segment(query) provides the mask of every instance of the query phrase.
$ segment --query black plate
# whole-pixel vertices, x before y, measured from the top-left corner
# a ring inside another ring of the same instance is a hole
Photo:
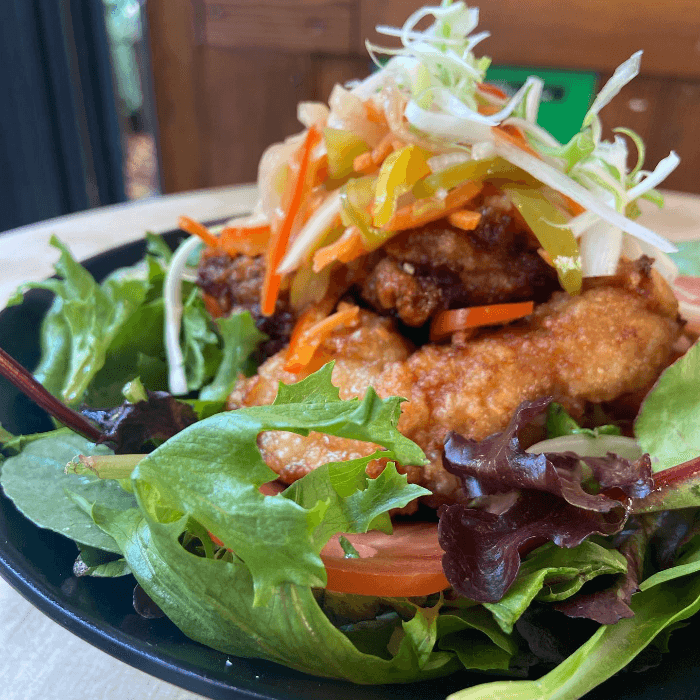
[[[0,575],[33,604],[64,627],[100,649],[137,668],[173,684],[213,699],[254,698],[269,700],[345,700],[388,700],[396,698],[442,700],[450,693],[472,684],[487,681],[489,677],[463,673],[436,681],[405,685],[364,687],[305,675],[268,662],[232,658],[189,640],[167,619],[145,620],[135,614],[131,603],[134,580],[130,577],[113,580],[73,577],[71,568],[78,551],[72,542],[59,535],[39,528],[23,517],[6,497],[0,493]],[[696,622],[671,636],[671,653],[665,656],[661,665],[643,673],[623,672],[587,695],[590,700],[657,700],[661,698],[700,698],[700,646],[696,642],[699,626]],[[38,360],[39,324],[51,300],[51,294],[33,289],[21,305],[0,312],[0,345],[24,365],[32,368]],[[0,377],[0,423],[13,433],[29,433],[51,428],[47,417]],[[134,242],[92,258],[84,264],[99,281],[117,267],[135,263],[145,254],[144,242]],[[175,244],[180,233],[166,234],[169,243]]]

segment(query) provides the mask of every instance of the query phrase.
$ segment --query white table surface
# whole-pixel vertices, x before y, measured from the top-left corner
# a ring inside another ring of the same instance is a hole
[[[156,679],[123,663],[96,649],[61,627],[27,602],[0,578],[0,697],[5,700],[195,700],[202,697]],[[138,201],[59,218],[14,230],[0,236],[0,309],[21,282],[41,279],[51,274],[59,252],[47,244],[53,233],[67,244],[77,258],[83,259],[118,245],[138,239],[147,231],[162,232],[176,228],[178,215],[184,214],[202,220],[222,218],[251,210],[255,194],[252,186],[217,189]],[[665,207],[661,212],[646,207],[642,222],[669,238],[677,241],[700,238],[700,196],[668,193]]]

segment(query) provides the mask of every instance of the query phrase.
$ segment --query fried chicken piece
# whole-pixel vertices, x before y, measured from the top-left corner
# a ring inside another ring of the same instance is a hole
[[[341,398],[363,397],[369,386],[376,386],[388,364],[405,362],[413,348],[395,329],[392,321],[363,310],[356,324],[338,330],[325,340],[317,352],[319,364],[335,358],[335,364],[332,376],[333,383],[339,387]],[[259,437],[259,445],[267,463],[285,483],[291,483],[316,467],[325,463],[353,459],[366,456],[379,449],[377,445],[313,432],[307,437],[280,431],[269,431]],[[228,408],[272,403],[275,397],[279,380],[290,385],[303,377],[283,370],[286,359],[284,350],[272,357],[261,366],[257,375],[240,381],[228,401]],[[385,460],[374,460],[369,467],[371,473],[379,473],[385,464]]]
[[[429,488],[439,497],[459,500],[457,484],[443,469],[441,459],[445,436],[451,429],[466,437],[479,440],[504,429],[519,403],[543,396],[552,396],[575,416],[581,416],[587,403],[602,403],[650,385],[672,358],[672,347],[680,332],[676,304],[667,307],[666,286],[654,272],[634,287],[631,275],[620,276],[617,283],[625,279],[626,286],[595,286],[575,298],[558,292],[551,301],[538,307],[526,324],[482,335],[461,345],[425,345],[410,357],[391,386],[386,373],[379,391],[407,396],[410,410],[400,419],[399,430],[423,448],[431,463],[417,473],[415,468],[408,468],[409,479]],[[413,416],[428,414],[428,421],[415,421]],[[653,287],[664,293],[647,295]]]
[[[450,429],[477,441],[504,429],[520,402],[550,395],[578,417],[588,403],[600,403],[649,385],[669,362],[673,345],[681,330],[675,299],[665,283],[645,260],[622,264],[616,277],[590,281],[585,292],[573,298],[562,292],[538,307],[528,319],[496,331],[486,329],[472,339],[448,345],[425,345],[411,355],[403,338],[370,312],[363,312],[358,328],[332,335],[323,351],[337,360],[335,379],[344,398],[363,395],[370,383],[381,397],[399,395],[409,399],[402,407],[399,430],[422,447],[431,463],[424,467],[406,466],[409,482],[421,484],[433,492],[431,506],[462,499],[457,480],[442,467],[443,441]],[[303,438],[282,433],[263,434],[260,443],[266,461],[287,482],[326,462],[369,454],[374,446],[316,435]],[[283,359],[279,354],[262,366],[257,377],[244,381],[232,396],[232,406],[271,403],[279,380],[287,382],[299,379],[282,371]],[[369,471],[377,473],[382,465],[373,465]],[[381,327],[386,336],[379,338],[376,329]]]
[[[203,255],[198,270],[197,284],[203,289],[205,302],[213,316],[225,316],[246,311],[250,312],[257,328],[269,337],[261,346],[258,353],[261,360],[273,355],[288,344],[297,317],[290,306],[288,293],[283,292],[277,301],[274,314],[265,317],[260,310],[260,291],[265,275],[265,265],[264,256],[230,255],[223,252],[206,251]]]
[[[545,301],[558,286],[555,272],[537,253],[538,243],[522,230],[508,213],[495,207],[486,205],[480,208],[481,220],[475,231],[462,231],[443,220],[399,234],[388,241],[382,249],[384,255],[369,272],[361,290],[361,297],[379,312],[393,311],[405,324],[415,327],[423,325],[435,312],[445,309],[526,300]]]

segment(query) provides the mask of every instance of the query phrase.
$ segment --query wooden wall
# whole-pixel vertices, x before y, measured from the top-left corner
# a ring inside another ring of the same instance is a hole
[[[267,145],[299,130],[295,105],[301,100],[326,100],[334,83],[366,76],[372,68],[364,47],[364,38],[379,40],[373,28],[378,24],[401,25],[410,11],[421,5],[413,0],[175,0],[148,0],[147,7],[164,186],[167,193],[255,180],[258,160]],[[491,0],[482,7],[480,27],[493,33],[479,48],[500,64],[594,70],[605,80],[616,66],[638,49],[644,49],[642,72],[602,114],[605,124],[629,127],[639,132],[648,146],[646,165],[650,168],[673,148],[681,155],[682,163],[663,185],[668,188],[700,194],[700,140],[697,136],[700,108],[700,0],[624,0],[527,0]]]

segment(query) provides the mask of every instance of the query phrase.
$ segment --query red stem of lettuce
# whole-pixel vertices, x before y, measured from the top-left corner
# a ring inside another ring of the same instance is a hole
[[[700,474],[700,456],[678,465],[667,469],[654,475],[654,479],[655,483],[658,488],[667,488],[676,484],[681,484]]]
[[[103,434],[86,420],[84,416],[65,405],[48,392],[40,383],[35,380],[32,374],[0,347],[0,373],[30,399],[60,422],[91,441],[97,442]]]

